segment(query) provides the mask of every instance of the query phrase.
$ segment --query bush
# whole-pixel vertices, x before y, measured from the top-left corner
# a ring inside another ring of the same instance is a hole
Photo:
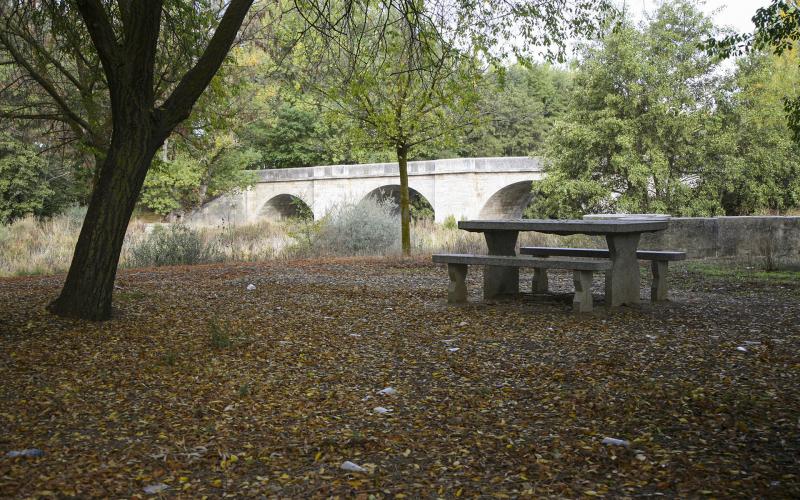
[[[44,215],[44,203],[47,198],[54,194],[48,185],[46,177],[47,163],[37,154],[34,149],[12,139],[4,134],[0,134],[0,224],[7,224],[28,214]]]
[[[456,219],[454,215],[448,215],[443,222],[443,226],[444,228],[450,230],[454,230],[458,228]]]
[[[357,204],[349,204],[336,207],[328,213],[314,242],[314,246],[320,253],[332,255],[380,255],[399,251],[400,235],[400,219],[396,212],[396,207],[389,201],[378,201],[368,198]]]
[[[131,257],[130,264],[135,267],[140,267],[174,265],[189,265],[208,262],[213,262],[221,260],[219,251],[215,246],[206,244],[198,232],[184,225],[175,224],[166,229],[161,226],[157,226],[143,238],[131,246],[130,253]]]

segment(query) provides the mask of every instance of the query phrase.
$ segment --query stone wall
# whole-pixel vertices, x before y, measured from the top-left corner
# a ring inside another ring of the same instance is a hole
[[[738,217],[688,218],[671,218],[668,231],[643,235],[639,248],[650,249],[665,249],[686,250],[690,259],[714,258],[753,262],[763,265],[768,259],[776,268],[789,269],[800,269],[800,217],[777,217],[744,216]]]

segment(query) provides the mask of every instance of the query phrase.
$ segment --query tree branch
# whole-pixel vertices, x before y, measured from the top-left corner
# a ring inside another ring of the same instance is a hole
[[[231,0],[229,5],[208,45],[197,63],[186,73],[170,96],[166,100],[156,111],[156,118],[160,125],[161,135],[166,136],[179,123],[188,117],[194,104],[212,79],[227,55],[250,7],[254,0]]]
[[[18,65],[24,69],[30,76],[33,80],[37,82],[48,95],[54,100],[56,104],[62,111],[65,117],[85,130],[91,133],[92,129],[88,122],[82,118],[74,111],[69,106],[66,101],[60,94],[53,84],[42,74],[35,70],[28,60],[27,61],[14,44],[6,37],[5,33],[0,32],[0,41]]]
[[[120,49],[110,20],[105,9],[102,5],[99,0],[76,0],[77,7],[82,17],[95,47],[97,51],[107,77],[110,83],[118,79],[118,56]]]

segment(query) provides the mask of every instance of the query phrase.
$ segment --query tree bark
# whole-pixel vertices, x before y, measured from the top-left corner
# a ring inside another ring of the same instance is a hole
[[[397,145],[397,154],[400,178],[400,207],[401,223],[401,238],[403,255],[409,256],[411,251],[410,230],[410,203],[408,173],[408,151],[409,149],[407,145]]]
[[[100,58],[109,87],[111,102],[112,132],[108,152],[100,167],[70,268],[63,288],[58,298],[49,306],[49,310],[58,315],[93,320],[105,320],[112,316],[112,297],[118,262],[128,224],[153,157],[176,125],[189,116],[192,107],[219,68],[228,52],[253,0],[232,0],[203,54],[182,79],[167,100],[158,108],[154,108],[153,76],[163,0],[141,0],[135,9],[126,9],[122,16],[122,34],[118,37],[106,6],[99,0],[77,0],[76,3]]]
[[[130,127],[115,131],[115,137],[103,165],[90,201],[69,271],[60,295],[49,307],[49,311],[62,316],[93,320],[104,320],[111,317],[113,288],[119,259],[128,224],[148,169],[160,142],[152,136],[152,126],[149,122],[149,113],[135,120],[129,115]]]

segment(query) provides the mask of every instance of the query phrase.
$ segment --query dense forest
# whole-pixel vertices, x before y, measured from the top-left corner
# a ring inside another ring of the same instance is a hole
[[[220,194],[252,184],[255,169],[385,161],[460,157],[537,155],[546,159],[549,176],[533,186],[536,194],[529,216],[572,217],[599,211],[660,212],[678,215],[792,214],[800,205],[800,143],[789,128],[784,103],[800,95],[800,62],[796,46],[777,54],[772,49],[753,50],[728,64],[706,50],[705,41],[725,35],[692,1],[665,2],[663,6],[643,23],[621,18],[597,41],[580,44],[570,60],[561,63],[490,61],[451,49],[436,52],[430,73],[416,81],[395,67],[415,62],[401,55],[392,60],[392,34],[381,39],[384,62],[366,49],[380,43],[364,39],[364,59],[343,65],[310,36],[299,42],[295,30],[303,22],[290,11],[278,13],[283,22],[252,27],[243,34],[189,117],[175,129],[156,156],[139,199],[140,209],[166,215],[191,209]],[[0,42],[0,115],[0,222],[6,223],[27,214],[49,216],[88,201],[100,155],[94,141],[39,103],[48,97],[14,65],[7,32]],[[103,95],[103,82],[92,75],[92,60],[56,79],[93,129],[109,128],[109,111],[85,89]],[[57,57],[65,42],[55,40],[48,54]]]

